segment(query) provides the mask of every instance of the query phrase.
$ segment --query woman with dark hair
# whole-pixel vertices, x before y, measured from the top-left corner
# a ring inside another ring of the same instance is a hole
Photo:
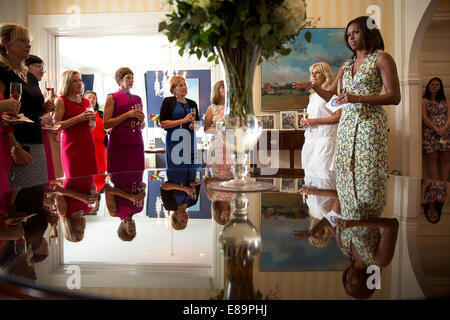
[[[103,121],[103,112],[99,109],[99,105],[97,100],[97,96],[96,92],[92,91],[86,91],[84,95],[85,98],[89,100],[90,106],[96,114],[96,118],[95,127],[92,131],[92,135],[94,140],[95,149],[98,172],[101,173],[106,172],[107,168],[107,151],[105,143],[105,139],[107,135],[104,128]]]
[[[53,139],[54,132],[50,131],[43,131],[43,141],[46,155],[48,175],[48,179],[52,181],[56,177],[55,173],[53,157],[51,143],[51,139]],[[41,81],[44,75],[45,71],[44,64],[43,60],[39,57],[34,55],[30,55],[24,62],[28,69],[28,71],[34,75],[37,80],[32,82],[37,86],[39,86],[39,81]],[[42,116],[41,115],[41,120],[42,128],[45,129],[47,125],[52,125],[53,112],[55,108],[54,100],[53,96],[47,99],[44,104],[44,108],[49,111]],[[59,149],[57,154],[60,154]]]
[[[326,216],[310,230],[304,231],[294,231],[293,236],[299,238],[318,236],[323,228],[328,228],[342,253],[349,259],[350,263],[342,275],[343,284],[347,293],[356,299],[368,299],[376,290],[368,288],[367,281],[371,274],[367,272],[368,267],[374,265],[383,268],[389,264],[394,256],[398,233],[399,224],[397,218],[385,218],[381,216],[386,204],[386,187],[387,175],[382,174],[373,176],[365,180],[347,179],[344,185],[337,189],[337,194],[340,204],[341,212],[339,217]]]
[[[449,187],[449,183],[444,181],[432,180],[422,180],[421,195],[421,203],[423,207],[424,215],[428,222],[435,224],[439,222],[441,217],[443,208],[446,203],[450,198],[450,194],[448,191]]]
[[[450,167],[450,106],[445,95],[442,80],[436,77],[428,81],[422,101],[423,138],[423,149],[425,153],[428,171],[431,179],[449,181]]]
[[[116,92],[108,95],[105,105],[104,114],[104,127],[106,130],[111,129],[107,151],[107,168],[108,172],[114,172],[138,170],[145,170],[144,146],[142,135],[142,130],[145,125],[145,116],[142,110],[142,102],[139,96],[131,94],[130,91],[134,83],[134,75],[130,68],[122,67],[117,70],[115,74],[115,79],[120,89]]]
[[[333,84],[327,89],[321,88],[318,82],[297,83],[293,87],[311,88],[327,102],[337,93],[338,82],[342,81],[345,92],[339,95],[335,101],[336,105],[344,105],[338,128],[335,165],[336,175],[340,171],[377,172],[387,173],[387,117],[382,105],[397,105],[401,99],[400,86],[395,61],[388,53],[384,52],[384,43],[378,27],[370,17],[362,16],[349,22],[345,31],[344,40],[347,46],[354,54],[342,65]],[[385,94],[380,94],[384,86]]]
[[[185,79],[181,76],[173,76],[170,81],[170,91],[174,96],[164,98],[161,108],[160,114],[161,128],[167,131],[166,140],[166,168],[192,168],[199,167],[199,159],[196,158],[197,152],[197,146],[194,122],[200,120],[198,109],[196,102],[186,98],[188,88]]]

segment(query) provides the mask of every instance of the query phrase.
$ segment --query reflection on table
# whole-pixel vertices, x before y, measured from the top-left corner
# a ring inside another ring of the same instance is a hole
[[[369,299],[422,299],[427,297],[436,297],[450,291],[446,283],[450,279],[449,262],[444,253],[450,252],[447,242],[440,240],[450,235],[448,215],[448,185],[409,177],[387,176],[372,181],[377,188],[356,184],[350,179],[334,190],[333,181],[318,180],[299,171],[281,177],[260,175],[257,179],[274,184],[276,188],[273,192],[248,194],[248,219],[261,232],[261,253],[249,256],[239,251],[227,257],[217,249],[221,247],[220,234],[230,220],[223,225],[212,219],[212,199],[205,185],[211,177],[206,168],[172,173],[162,169],[61,180],[36,187],[1,193],[1,211],[0,211],[0,266],[2,279],[13,275],[67,292],[68,265],[80,266],[82,280],[80,293],[124,298],[184,299],[224,298],[227,277],[241,279],[243,292],[250,295],[240,297],[277,298],[277,299],[352,299],[344,287],[349,285],[343,281],[344,271],[352,262],[372,258],[376,264],[379,258],[376,251],[389,242],[384,243],[387,225],[377,225],[378,233],[367,232],[366,217],[376,212],[378,219],[397,219],[400,225],[393,255],[381,263],[381,289],[374,289]],[[336,223],[336,238],[328,225],[330,235],[318,234],[324,240],[292,237],[294,231],[310,231],[321,222],[312,223],[311,217],[326,219],[330,212],[354,218]],[[172,227],[172,215],[183,204],[189,219],[182,231]],[[122,241],[117,230],[123,229],[127,234],[135,234],[131,241]],[[58,238],[46,247],[53,225],[56,225]],[[434,208],[441,217],[437,219],[436,214],[425,216],[426,206]],[[355,273],[344,276],[344,280],[351,284]],[[349,221],[360,219],[362,226]],[[126,227],[126,219],[135,222]],[[171,288],[168,295],[161,288]],[[343,251],[336,240],[342,241]],[[138,292],[129,288],[140,288]]]

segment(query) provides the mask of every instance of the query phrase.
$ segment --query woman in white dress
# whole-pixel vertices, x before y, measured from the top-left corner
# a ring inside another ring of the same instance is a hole
[[[307,111],[308,117],[301,119],[301,124],[305,129],[305,141],[302,149],[301,158],[302,168],[309,171],[317,171],[317,175],[324,173],[326,174],[324,178],[328,178],[334,175],[334,160],[336,141],[337,129],[341,113],[341,109],[334,112],[326,107],[327,102],[311,89],[310,101],[307,107]],[[329,65],[324,62],[314,63],[309,69],[311,76],[310,80],[321,85],[321,87],[325,89],[329,87],[333,81],[333,73]]]

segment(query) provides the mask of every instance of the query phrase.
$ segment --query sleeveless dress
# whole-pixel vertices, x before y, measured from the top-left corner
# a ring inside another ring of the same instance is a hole
[[[309,214],[313,217],[320,220],[324,218],[328,213],[332,211],[332,207],[335,201],[335,200],[330,198],[326,196],[308,195],[306,202],[309,209]],[[305,168],[305,177],[304,175],[305,186],[312,187],[317,189],[328,190],[336,190],[336,182],[334,178],[333,179],[334,174],[332,173],[326,178],[325,174],[316,175],[317,170],[310,171]],[[326,172],[331,172],[327,170]]]
[[[128,118],[112,129],[110,135],[107,151],[107,168],[108,172],[135,171],[144,170],[145,168],[144,145],[142,135],[142,131],[138,123],[137,119]],[[136,95],[129,96],[126,91],[120,90],[110,95],[114,98],[114,108],[113,117],[116,118],[132,109],[135,104],[142,104],[141,98]]]
[[[334,161],[335,155],[336,137],[338,124],[323,124],[319,125],[314,125],[305,129],[305,140],[301,154],[301,161],[303,169],[308,170],[311,174],[314,170],[314,175],[324,174],[323,178],[327,179],[330,176],[334,175]],[[307,112],[311,118],[327,118],[333,115],[334,113],[326,107],[326,101],[320,97],[317,93],[313,93],[310,98],[310,101],[307,107]]]
[[[97,168],[94,143],[88,121],[83,121],[63,130],[61,141],[61,156],[62,164],[66,178],[90,175],[97,174]],[[89,106],[89,101],[83,97],[80,103],[73,102],[63,96],[61,96],[64,102],[65,107],[65,111],[62,121],[67,120],[84,112]]]
[[[120,189],[125,192],[131,194],[138,194],[143,186],[143,171],[135,171],[127,173],[111,173],[111,182],[113,182],[115,187]],[[116,212],[114,216],[119,217],[122,221],[126,218],[142,211],[144,204],[144,200],[135,202],[135,203],[127,199],[120,196],[115,196],[116,208]]]
[[[198,159],[196,137],[195,130],[190,130],[189,127],[191,123],[184,123],[181,128],[178,126],[167,129],[166,140],[166,168],[196,168],[200,166],[200,159]],[[176,120],[183,119],[190,111],[188,103],[183,104],[177,100],[170,120]],[[189,153],[184,154],[186,150]]]
[[[91,131],[94,141],[95,149],[97,165],[99,172],[105,172],[107,169],[106,161],[107,157],[107,151],[106,147],[104,143],[105,137],[105,132],[102,118],[100,117],[99,112],[96,112],[96,119],[95,128]]]
[[[352,103],[343,107],[337,133],[336,158],[335,166],[336,174],[340,171],[354,171],[372,172],[378,174],[382,174],[387,173],[387,116],[382,106],[375,106],[367,104],[362,104]],[[354,59],[350,59],[345,62],[344,67],[343,82],[347,93],[359,96],[370,96],[379,95],[383,85],[381,76],[375,65],[377,59],[382,50],[377,50],[367,56],[354,76],[352,78],[352,72]]]
[[[380,218],[386,204],[386,187],[387,175],[372,175],[366,177],[370,184],[363,181],[359,183],[355,183],[352,172],[345,173],[348,177],[338,190],[338,194],[341,205],[341,215],[344,220],[366,220],[370,218]],[[336,232],[341,244],[340,249],[351,261],[355,261],[351,249],[351,244],[353,244],[366,265],[375,265],[373,255],[378,247],[381,237],[380,227],[373,228],[357,226],[345,229],[336,228]]]
[[[341,206],[341,216],[347,220],[364,220],[381,216],[386,200],[385,187],[387,168],[387,116],[382,106],[352,103],[344,106],[338,127],[335,165],[337,190]],[[380,94],[383,85],[381,76],[375,64],[382,50],[376,50],[367,56],[356,73],[352,77],[352,71],[355,60],[353,58],[346,61],[344,65],[343,81],[346,92],[359,96],[371,96]],[[374,264],[373,254],[377,247],[380,239],[380,232],[379,228],[358,227],[341,230],[338,226],[337,233],[342,245],[341,249],[350,259],[354,260],[351,250],[352,242],[364,262],[368,265]]]
[[[225,179],[229,179],[234,178],[231,171],[232,161],[231,154],[226,148],[221,139],[217,135],[213,135],[207,154],[206,166],[212,169],[211,170],[212,176]],[[216,122],[224,116],[225,106],[213,105],[210,106],[213,118],[212,117],[212,121],[211,128],[216,128]]]
[[[69,179],[64,179],[63,183],[63,187],[67,189],[78,193],[87,195],[90,194],[93,189],[93,176],[86,176],[77,178]],[[93,209],[86,202],[64,195],[65,200],[67,205],[66,214],[61,218],[68,218],[74,213],[79,211],[83,211],[83,215],[88,213]]]
[[[450,131],[447,131],[447,134],[442,137],[445,142],[440,144],[441,137],[434,130],[423,123],[422,127],[423,135],[423,149],[425,153],[440,152],[450,152]],[[436,103],[432,101],[427,99],[426,102],[426,110],[428,118],[438,127],[444,127],[448,119],[448,109],[447,104],[445,100],[443,100],[436,104]]]

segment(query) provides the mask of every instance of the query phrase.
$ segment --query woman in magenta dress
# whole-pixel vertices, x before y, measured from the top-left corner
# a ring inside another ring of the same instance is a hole
[[[120,239],[124,241],[132,241],[136,235],[136,227],[133,215],[143,211],[144,201],[146,194],[146,185],[143,181],[143,171],[133,171],[131,172],[112,173],[110,176],[114,187],[111,187],[109,184],[105,185],[105,196],[107,208],[111,216],[120,218],[121,220],[117,232]]]
[[[94,128],[90,126],[91,122],[95,123],[96,117],[95,112],[85,110],[89,107],[89,101],[81,96],[83,89],[80,72],[69,70],[63,73],[62,78],[62,87],[60,92],[61,96],[56,101],[56,106],[54,118],[56,124],[60,124],[63,131],[61,143],[61,158],[64,171],[66,178],[96,174],[98,172],[97,167],[94,142],[91,131]]]
[[[142,130],[145,125],[145,116],[142,111],[142,102],[139,96],[130,94],[130,90],[133,86],[134,81],[133,72],[127,67],[117,69],[115,76],[116,81],[120,87],[116,93],[108,95],[105,105],[104,114],[104,127],[106,130],[111,129],[107,150],[107,168],[108,172],[114,172],[140,170],[145,170],[144,147],[142,136]]]

